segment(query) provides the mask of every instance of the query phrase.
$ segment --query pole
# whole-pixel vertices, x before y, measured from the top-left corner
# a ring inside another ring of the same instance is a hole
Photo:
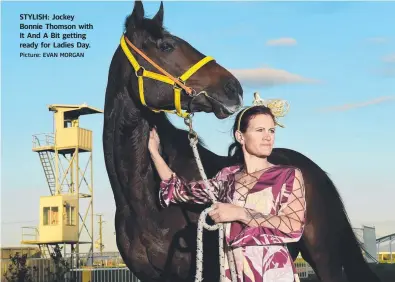
[[[98,214],[99,218],[99,246],[100,254],[102,265],[102,266],[104,265],[103,260],[103,251],[104,247],[103,242],[103,236],[102,230],[104,221],[102,219],[103,214]]]

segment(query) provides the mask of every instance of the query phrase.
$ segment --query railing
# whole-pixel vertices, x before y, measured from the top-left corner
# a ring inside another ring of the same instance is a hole
[[[33,135],[33,149],[36,148],[46,146],[54,146],[55,142],[53,133],[39,133],[41,134],[37,134]]]
[[[83,276],[87,275],[91,278],[90,282],[141,282],[128,268],[124,267],[122,268],[105,268],[83,269],[77,269],[72,271],[65,276],[73,281],[80,282]],[[84,274],[85,273],[91,273],[89,274]]]
[[[65,276],[65,281],[82,282],[82,278],[90,277],[92,282],[140,282],[134,274],[124,265],[119,253],[116,252],[112,253],[103,253],[103,257],[100,257],[100,253],[94,253],[94,266],[87,266],[87,262],[91,260],[87,254],[81,253],[79,255],[81,267],[70,271]],[[50,273],[55,273],[55,266],[52,259],[44,258],[27,258],[27,264],[31,269],[33,279],[32,282],[51,282]],[[300,279],[303,281],[303,279],[311,277],[314,273],[311,267],[305,262],[299,259],[295,264]],[[1,263],[1,269],[2,281],[6,281],[3,275],[7,270],[8,266],[12,261],[9,259],[3,259]],[[66,254],[65,260],[71,265],[71,254]],[[73,265],[75,265],[75,253],[73,256]],[[104,267],[100,265],[103,260],[104,264]]]

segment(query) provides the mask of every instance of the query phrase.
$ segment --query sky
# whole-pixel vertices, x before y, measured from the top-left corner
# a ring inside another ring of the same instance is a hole
[[[243,87],[245,105],[251,104],[253,92],[258,91],[263,98],[285,98],[291,105],[289,114],[280,121],[287,127],[277,130],[276,147],[284,147],[299,151],[310,158],[329,174],[343,199],[353,227],[358,228],[363,224],[376,227],[377,238],[395,232],[395,176],[393,168],[395,136],[393,112],[395,108],[395,2],[385,2],[225,2],[164,2],[164,24],[170,32],[184,39],[204,54],[212,56],[239,79]],[[1,138],[1,244],[7,246],[18,246],[21,239],[21,227],[38,225],[39,197],[48,195],[48,189],[38,155],[32,151],[32,135],[44,132],[52,132],[52,113],[46,108],[50,104],[86,104],[103,110],[109,65],[122,33],[125,17],[133,10],[133,2],[1,2]],[[94,30],[87,30],[87,41],[91,45],[84,58],[19,58],[20,13],[72,14],[76,24],[91,23]],[[81,118],[81,127],[92,130],[94,138],[94,167],[95,213],[103,213],[105,251],[115,251],[114,220],[114,202],[104,163],[101,137],[103,116],[99,114]],[[195,115],[194,126],[211,150],[224,156],[230,143],[233,118],[218,121],[213,114],[200,113]],[[146,16],[153,17],[159,6],[159,2],[144,2]],[[175,116],[170,116],[171,121],[180,128],[185,128],[182,120]],[[96,223],[94,234],[97,239],[98,230]]]

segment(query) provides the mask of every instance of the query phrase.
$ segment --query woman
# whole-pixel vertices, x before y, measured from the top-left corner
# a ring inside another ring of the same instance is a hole
[[[269,107],[261,105],[249,107],[237,115],[233,129],[235,141],[229,148],[229,153],[239,164],[229,167],[223,168],[214,178],[209,180],[209,187],[219,202],[213,205],[213,209],[208,215],[217,223],[226,223],[225,230],[226,243],[230,246],[231,250],[236,266],[238,281],[290,282],[299,281],[294,264],[285,243],[297,242],[303,233],[305,220],[305,194],[302,175],[298,169],[291,166],[270,164],[267,157],[271,154],[275,138],[276,119]],[[201,204],[211,203],[210,198],[206,192],[203,181],[196,181],[187,183],[176,175],[168,166],[160,155],[159,151],[160,141],[154,128],[149,139],[149,149],[156,168],[162,180],[160,187],[160,197],[164,208],[171,203],[190,202]],[[230,282],[230,273],[228,268],[226,274]]]

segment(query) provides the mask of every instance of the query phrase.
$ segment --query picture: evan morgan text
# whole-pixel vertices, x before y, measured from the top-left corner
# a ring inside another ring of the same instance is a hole
[[[63,58],[61,57],[67,58],[71,58],[84,57],[85,55],[84,53],[80,52],[63,52],[57,53],[53,52],[35,53],[31,53],[21,52],[20,55],[20,57],[29,58],[36,58],[47,57],[56,58],[58,57]]]

